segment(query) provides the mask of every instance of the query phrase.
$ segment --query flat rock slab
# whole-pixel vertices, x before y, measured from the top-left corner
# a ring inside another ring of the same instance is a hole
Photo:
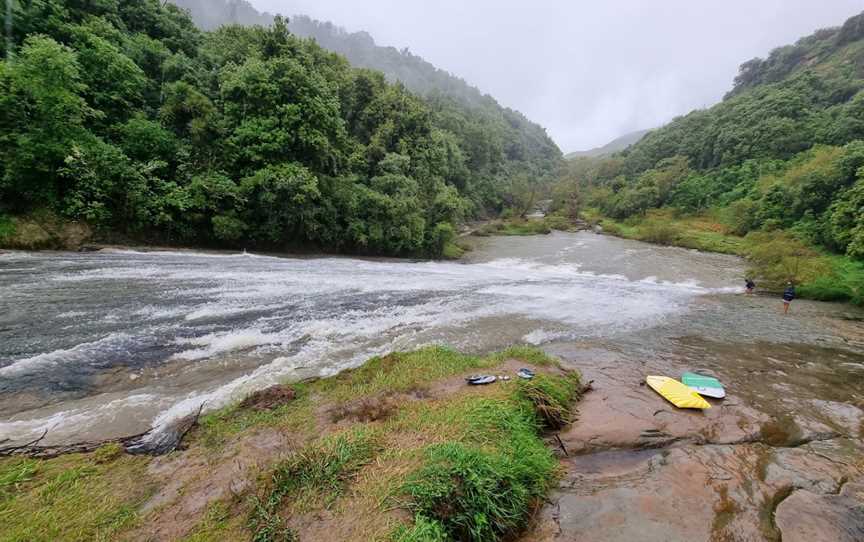
[[[807,490],[796,490],[778,506],[776,513],[776,524],[781,533],[783,542],[864,542],[864,483],[847,483],[838,495],[817,494]]]

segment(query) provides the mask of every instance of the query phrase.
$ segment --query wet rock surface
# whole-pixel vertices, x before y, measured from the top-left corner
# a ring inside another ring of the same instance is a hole
[[[579,407],[579,419],[559,435],[566,476],[541,513],[536,527],[526,540],[661,542],[692,541],[864,541],[864,448],[862,444],[861,373],[855,366],[862,356],[847,352],[753,344],[721,345],[695,339],[679,339],[680,355],[635,362],[584,344],[555,346],[549,349],[594,382],[594,391],[586,395]],[[689,369],[719,377],[727,387],[728,397],[723,401],[710,400],[712,408],[704,412],[678,410],[642,383],[647,374],[678,376]],[[692,350],[713,354],[694,367]]]
[[[818,540],[830,540],[838,542],[858,542],[864,539],[864,506],[861,501],[864,497],[864,483],[860,481],[854,483],[846,483],[837,495],[812,492],[808,490],[796,490],[779,505],[776,511],[776,523],[783,536],[783,540],[789,542],[806,542]]]

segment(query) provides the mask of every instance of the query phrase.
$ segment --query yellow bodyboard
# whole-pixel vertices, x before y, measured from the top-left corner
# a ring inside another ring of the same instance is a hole
[[[648,385],[658,393],[678,408],[708,409],[712,406],[692,389],[678,381],[668,377],[654,376],[648,376],[646,380]]]

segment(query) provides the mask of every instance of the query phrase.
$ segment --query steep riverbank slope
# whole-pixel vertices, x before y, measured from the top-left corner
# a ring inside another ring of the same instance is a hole
[[[394,354],[371,360],[359,369],[331,378],[257,393],[239,405],[204,417],[190,436],[184,449],[158,459],[127,455],[119,445],[107,445],[93,453],[40,460],[17,457],[0,460],[0,541],[108,540],[251,540],[260,541],[309,540],[495,540],[521,532],[558,475],[556,459],[542,439],[545,431],[559,429],[569,422],[571,405],[581,393],[579,374],[562,369],[556,361],[536,349],[513,349],[487,357],[465,356],[444,348],[430,348],[407,354]],[[469,387],[464,378],[478,372],[511,376],[511,380],[484,387]],[[538,374],[531,382],[517,379],[516,371],[528,367]]]

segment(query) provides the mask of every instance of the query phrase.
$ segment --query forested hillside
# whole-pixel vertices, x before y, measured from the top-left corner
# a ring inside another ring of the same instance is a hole
[[[852,18],[841,27],[821,30],[791,45],[774,50],[767,59],[754,59],[742,65],[733,89],[722,102],[709,109],[694,111],[649,134],[627,150],[603,160],[581,159],[573,161],[559,191],[577,189],[586,205],[599,209],[607,216],[618,219],[643,216],[652,209],[667,207],[679,214],[709,214],[724,231],[741,236],[757,231],[793,246],[816,247],[858,259],[864,258],[864,83],[864,14]],[[808,275],[807,270],[790,269],[773,275],[775,281]]]
[[[500,210],[521,187],[553,172],[561,155],[555,146],[538,149],[529,141],[496,130],[484,117],[446,101],[425,101],[373,71],[353,68],[344,58],[291,34],[280,17],[269,27],[224,27],[211,33],[198,31],[185,11],[157,0],[129,0],[97,3],[60,0],[36,0],[14,4],[13,50],[5,51],[0,73],[0,212],[15,215],[47,209],[67,219],[85,221],[99,230],[153,242],[279,248],[306,246],[356,252],[399,254],[440,254],[461,218],[487,210]]]
[[[519,170],[525,162],[532,164],[533,176],[544,176],[549,174],[561,155],[557,146],[548,136],[544,128],[530,121],[518,111],[503,107],[492,97],[484,94],[460,78],[440,69],[406,49],[378,46],[371,35],[365,32],[351,33],[329,22],[321,22],[304,15],[290,15],[287,25],[290,31],[297,36],[314,39],[321,47],[344,56],[353,66],[381,71],[391,83],[400,82],[410,91],[425,98],[429,105],[450,130],[462,132],[469,138],[480,138],[482,145],[502,148],[508,161]],[[189,10],[194,20],[202,29],[213,29],[224,24],[270,24],[274,15],[257,12],[246,0],[171,0],[177,5]]]

